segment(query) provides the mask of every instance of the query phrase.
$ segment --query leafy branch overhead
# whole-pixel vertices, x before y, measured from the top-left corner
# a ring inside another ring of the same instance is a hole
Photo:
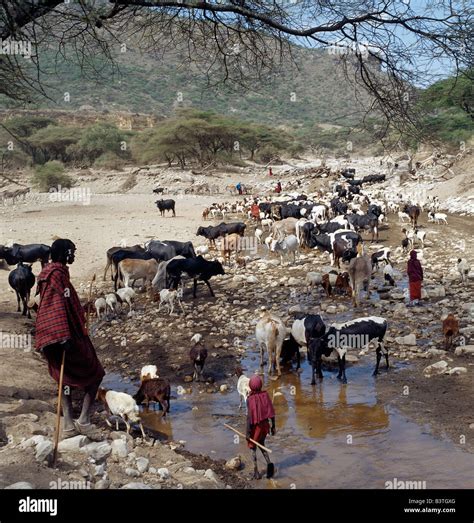
[[[84,74],[100,77],[109,66],[115,67],[117,55],[129,45],[148,53],[159,55],[171,49],[179,49],[183,56],[197,71],[206,73],[209,85],[217,86],[224,81],[236,88],[257,89],[257,84],[274,81],[278,71],[295,63],[294,54],[303,47],[323,48],[334,51],[348,78],[368,90],[371,96],[367,112],[375,109],[390,123],[401,128],[416,127],[413,99],[417,93],[412,87],[433,84],[433,74],[448,67],[456,78],[465,75],[471,65],[473,24],[469,2],[444,0],[432,3],[411,2],[407,0],[364,0],[357,2],[342,0],[303,0],[270,2],[266,0],[161,1],[157,0],[78,0],[65,3],[59,0],[6,0],[0,9],[0,38],[31,41],[34,45],[30,61],[18,55],[2,55],[0,62],[2,93],[21,101],[30,100],[32,91],[45,93],[41,74],[43,50],[55,51],[58,60],[73,60],[80,64]]]

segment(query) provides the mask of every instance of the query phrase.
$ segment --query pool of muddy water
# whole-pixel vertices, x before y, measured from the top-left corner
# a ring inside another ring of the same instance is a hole
[[[311,387],[310,366],[303,359],[300,375],[290,368],[285,368],[281,379],[274,381],[265,378],[265,386],[275,404],[277,433],[267,438],[266,443],[273,451],[271,455],[277,470],[274,480],[263,480],[256,485],[262,488],[385,488],[387,480],[426,481],[426,488],[474,488],[474,456],[455,447],[451,442],[437,439],[430,434],[429,427],[420,426],[378,401],[372,372],[375,359],[373,351],[347,369],[348,385],[342,385],[336,377],[336,370],[326,367],[324,380]],[[186,450],[220,459],[227,459],[241,454],[245,465],[243,473],[250,476],[252,465],[245,441],[223,426],[225,422],[245,433],[245,410],[238,411],[239,397],[234,385],[229,393],[205,393],[205,384],[188,384],[192,392],[183,394],[183,389],[173,387],[170,414],[166,421],[161,420],[161,411],[143,410],[142,417],[145,426],[165,434],[174,441],[184,440]],[[132,393],[138,386],[113,373],[106,376],[104,386]],[[258,370],[259,358],[255,349],[249,349],[241,363],[248,376]],[[397,363],[390,372],[403,372],[403,363]],[[265,469],[263,457],[259,455],[260,468]]]

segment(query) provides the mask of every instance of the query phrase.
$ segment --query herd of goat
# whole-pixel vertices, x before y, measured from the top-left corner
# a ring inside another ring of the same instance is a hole
[[[182,302],[185,279],[193,280],[193,296],[196,297],[197,282],[204,282],[214,297],[210,281],[213,277],[225,274],[224,265],[231,265],[232,257],[236,266],[245,267],[255,258],[243,255],[244,251],[261,246],[280,256],[280,261],[292,253],[294,262],[301,250],[310,251],[314,249],[328,253],[334,270],[324,273],[312,271],[306,274],[305,282],[308,296],[312,294],[314,288],[321,286],[328,297],[338,292],[352,297],[355,308],[359,305],[359,294],[363,288],[370,296],[370,283],[374,273],[382,267],[384,283],[389,286],[395,285],[389,246],[366,255],[362,234],[368,233],[372,242],[379,239],[379,230],[385,223],[388,214],[398,215],[399,222],[407,225],[402,230],[405,235],[401,243],[404,252],[416,245],[424,246],[427,231],[417,225],[421,213],[427,211],[428,221],[437,224],[447,224],[447,215],[439,212],[438,197],[429,197],[426,203],[404,201],[403,196],[392,191],[365,186],[385,180],[383,175],[355,181],[353,169],[341,172],[341,181],[335,183],[327,193],[320,191],[313,194],[293,193],[275,196],[253,197],[243,196],[234,202],[214,203],[202,212],[203,221],[239,215],[243,221],[199,226],[195,234],[207,240],[207,245],[194,246],[191,241],[151,240],[142,245],[110,247],[107,251],[103,281],[110,274],[115,289],[84,306],[90,313],[93,309],[99,320],[118,314],[126,304],[131,315],[136,294],[134,287],[139,280],[150,289],[154,302],[159,301],[159,311],[164,305],[172,315],[176,304],[185,312]],[[266,311],[258,321],[255,332],[262,368],[264,351],[268,353],[268,373],[281,374],[280,364],[297,357],[297,371],[300,366],[300,347],[306,347],[314,385],[316,376],[322,379],[321,360],[336,350],[339,366],[338,378],[346,383],[345,358],[347,350],[366,347],[373,340],[376,344],[376,375],[383,354],[389,368],[388,351],[383,343],[388,321],[378,316],[359,317],[347,322],[327,325],[318,314],[297,314],[289,333],[283,319]],[[39,260],[42,266],[49,261],[50,246],[42,244],[19,245],[15,243],[9,246],[0,245],[0,260],[17,267],[9,274],[9,283],[16,293],[20,312],[20,300],[23,304],[23,315],[31,316],[30,292],[35,283],[32,264]],[[108,406],[110,412],[130,421],[136,421],[136,404],[157,400],[165,414],[169,409],[169,381],[159,377],[155,365],[153,371],[141,376],[141,386],[132,402],[122,393],[102,390],[100,397]],[[194,367],[194,379],[201,379],[207,354],[200,336],[196,335],[189,355]],[[459,332],[459,324],[451,314],[443,328],[446,338],[452,340]],[[457,268],[462,282],[466,283],[470,267],[467,259],[458,259]],[[175,200],[157,200],[156,204],[162,216],[167,209],[175,216]],[[237,389],[243,399],[248,392],[248,379],[240,369]],[[250,235],[245,233],[251,226],[254,232]]]

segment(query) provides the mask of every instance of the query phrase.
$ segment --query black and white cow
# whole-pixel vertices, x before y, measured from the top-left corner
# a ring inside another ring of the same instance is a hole
[[[299,347],[305,346],[308,347],[310,340],[314,338],[318,338],[324,335],[327,327],[319,315],[307,314],[297,314],[291,329],[290,340],[294,340],[298,346],[296,353],[297,359],[297,371],[300,367],[300,358]]]
[[[333,324],[322,337],[311,339],[308,350],[308,357],[312,366],[312,380],[311,384],[315,385],[315,373],[321,380],[323,377],[321,370],[321,355],[329,356],[334,349],[337,352],[339,367],[338,379],[342,379],[343,383],[347,383],[345,371],[345,355],[348,350],[365,348],[372,340],[377,339],[376,358],[376,365],[373,375],[378,374],[380,360],[383,351],[386,361],[387,371],[389,367],[388,351],[385,347],[383,342],[387,329],[387,321],[383,318],[374,316],[355,319],[341,324]]]

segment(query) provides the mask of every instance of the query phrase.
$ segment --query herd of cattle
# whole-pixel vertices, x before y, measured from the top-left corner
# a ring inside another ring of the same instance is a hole
[[[235,264],[241,267],[252,261],[252,256],[242,256],[242,252],[249,249],[249,237],[258,245],[265,243],[269,252],[279,253],[283,264],[283,256],[293,253],[295,261],[301,250],[328,252],[333,270],[327,273],[309,272],[306,276],[308,295],[315,286],[321,285],[329,297],[334,290],[352,296],[355,307],[359,306],[359,294],[363,288],[369,298],[372,275],[382,266],[385,285],[394,286],[394,279],[389,246],[366,255],[362,234],[368,233],[372,242],[379,239],[379,228],[385,224],[387,214],[397,214],[401,223],[410,222],[412,228],[403,228],[405,235],[401,245],[404,251],[417,244],[424,245],[426,231],[417,225],[421,213],[427,210],[429,222],[446,223],[446,216],[438,214],[439,200],[431,197],[425,205],[404,200],[403,195],[381,188],[374,188],[372,184],[384,181],[384,175],[372,175],[356,181],[353,169],[341,172],[341,181],[334,183],[327,194],[321,191],[312,194],[292,193],[286,195],[243,197],[234,202],[216,203],[202,211],[203,220],[231,215],[240,217],[241,221],[198,227],[195,235],[207,239],[207,245],[194,246],[191,241],[152,240],[140,245],[110,247],[106,253],[106,265],[103,277],[104,282],[110,269],[115,291],[95,300],[95,309],[99,318],[108,312],[117,313],[119,304],[128,303],[130,312],[135,295],[133,288],[138,279],[151,290],[154,300],[167,305],[171,314],[176,301],[183,309],[180,299],[184,296],[184,281],[193,280],[193,294],[196,298],[197,282],[204,282],[214,297],[210,281],[213,277],[225,274],[224,266],[234,253]],[[300,347],[307,346],[308,358],[313,370],[312,384],[317,376],[322,379],[321,359],[335,350],[339,361],[339,378],[345,382],[345,356],[347,350],[366,347],[371,341],[376,341],[376,373],[383,353],[389,367],[388,353],[383,342],[387,329],[387,320],[376,316],[359,317],[344,323],[327,326],[319,315],[298,315],[287,339],[287,329],[280,317],[266,312],[256,326],[256,339],[261,351],[261,363],[263,367],[263,350],[268,352],[268,373],[275,371],[280,375],[280,363],[296,357],[299,369]],[[0,257],[9,265],[17,265],[8,278],[17,295],[19,309],[23,301],[23,315],[30,317],[29,294],[36,281],[30,264],[40,260],[42,266],[49,261],[50,247],[42,244],[0,246]],[[169,209],[175,217],[175,200],[158,200],[156,204],[162,215]],[[463,264],[463,271],[469,270],[466,260],[458,260]],[[245,234],[252,227],[253,234]]]

